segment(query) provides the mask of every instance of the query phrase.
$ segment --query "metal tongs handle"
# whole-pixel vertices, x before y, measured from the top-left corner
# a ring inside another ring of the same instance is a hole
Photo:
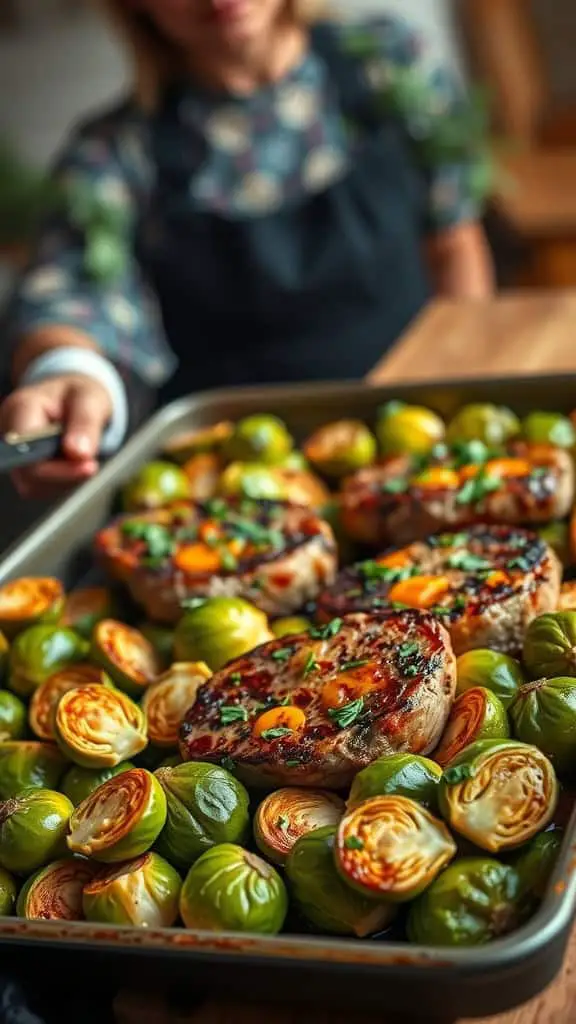
[[[63,431],[62,425],[58,424],[38,431],[22,434],[15,432],[9,432],[0,439],[0,473],[9,473],[16,469],[51,459],[58,455]]]

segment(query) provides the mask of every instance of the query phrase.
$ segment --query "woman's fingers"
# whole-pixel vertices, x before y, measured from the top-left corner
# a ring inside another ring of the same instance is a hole
[[[98,455],[103,431],[111,415],[111,404],[108,392],[97,382],[87,378],[72,386],[67,392],[64,411],[65,434],[63,440],[63,450],[68,458],[84,463],[94,461]]]

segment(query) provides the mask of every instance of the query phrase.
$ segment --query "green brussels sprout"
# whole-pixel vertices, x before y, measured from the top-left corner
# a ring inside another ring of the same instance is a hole
[[[167,816],[164,828],[156,844],[156,849],[179,868],[189,868],[206,850],[223,843],[242,843],[249,833],[249,798],[246,789],[228,771],[216,765],[192,762],[186,762],[172,768],[166,767],[157,769],[155,774],[166,796]]]
[[[0,916],[12,916],[15,910],[18,887],[12,875],[0,867]]]
[[[287,494],[286,484],[284,480],[278,473],[276,467],[251,463],[233,462],[224,471],[219,478],[217,490],[218,494],[228,497],[234,497],[239,496],[255,500],[264,500],[279,501],[286,500]]]
[[[354,420],[342,420],[325,425],[314,432],[304,445],[304,453],[311,464],[323,475],[338,479],[370,465],[375,461],[377,453],[377,445],[375,437],[364,423]]]
[[[173,659],[174,631],[172,627],[164,626],[149,622],[140,623],[138,630],[145,639],[151,644],[155,651],[163,670],[169,669]]]
[[[468,858],[460,860],[449,866],[415,902],[410,909],[407,926],[409,941],[426,946],[476,946],[483,945],[514,930],[520,922],[519,907],[520,884],[516,869],[488,858]]]
[[[496,406],[488,403],[479,403],[464,406],[451,421],[447,430],[447,439],[450,443],[480,440],[490,447],[500,447],[520,433],[521,425],[517,416],[509,408]]]
[[[198,455],[218,453],[234,432],[234,424],[224,421],[212,426],[193,431],[183,432],[170,439],[164,448],[163,453],[165,457],[181,465]]]
[[[68,858],[56,861],[42,868],[28,879],[20,892],[17,903],[17,916],[32,920],[80,921],[84,919],[83,904],[83,890],[93,879],[97,869],[93,863],[85,860]]]
[[[281,866],[285,864],[290,853],[295,844],[302,836],[327,826],[336,826],[344,814],[345,808],[344,802],[336,795],[322,790],[291,788],[283,788],[268,795],[258,806],[253,823],[254,835],[257,846],[268,859]]]
[[[224,443],[222,451],[225,459],[230,462],[257,462],[269,464],[277,463],[285,458],[291,451],[293,447],[293,440],[284,423],[274,415],[252,415],[241,420],[237,423],[231,437]]]
[[[137,857],[146,852],[157,839],[166,821],[166,799],[162,788],[155,776],[141,768],[134,768],[111,778],[92,793],[73,811],[70,821],[70,834],[67,839],[69,849],[74,853],[106,863],[113,863]]]
[[[576,432],[570,419],[562,414],[551,412],[534,411],[525,417],[522,423],[522,438],[532,444],[538,444],[550,445],[561,448],[572,449],[576,444]]]
[[[49,677],[72,663],[82,661],[88,653],[88,643],[78,634],[69,628],[57,625],[35,625],[18,634],[14,641],[10,652],[9,669],[9,686],[18,696],[29,697],[39,685]]]
[[[0,799],[5,800],[19,795],[23,790],[34,789],[56,789],[66,767],[66,759],[57,747],[52,744],[29,741],[9,741],[0,743]]]
[[[189,496],[190,488],[187,476],[181,469],[169,462],[155,461],[144,465],[132,479],[122,488],[122,501],[123,509],[127,512],[132,512],[156,509],[179,500],[186,500]]]
[[[103,670],[87,663],[83,663],[76,665],[71,665],[49,677],[35,690],[30,702],[28,717],[31,729],[40,740],[52,741],[56,740],[55,721],[56,710],[60,700],[63,695],[73,689],[90,685],[101,685],[112,687],[112,682]]]
[[[520,899],[524,907],[524,913],[526,917],[531,915],[537,908],[544,898],[561,849],[564,836],[561,830],[554,829],[537,835],[519,851],[513,861],[513,865],[517,872],[520,880]]]
[[[28,789],[20,793],[18,797],[9,799],[0,804],[0,864],[5,870],[21,875],[30,875],[46,864],[62,856],[66,850],[66,835],[73,806],[63,794],[46,789]]]
[[[288,901],[285,886],[279,874],[261,858],[233,844],[225,843],[206,851],[190,869],[183,885],[180,898],[180,914],[187,928],[218,932],[227,931],[261,934],[276,934],[282,930],[288,907]]]
[[[180,728],[187,712],[195,702],[198,690],[212,675],[210,669],[203,663],[186,663],[175,664],[151,686],[145,692],[142,702],[142,707],[147,719],[148,737],[151,743],[161,748],[177,748]]]
[[[117,602],[113,593],[105,587],[93,587],[79,589],[70,593],[66,599],[60,624],[71,628],[89,641],[96,624],[105,619],[113,618],[117,611]]]
[[[243,599],[235,598],[216,597],[208,599],[186,613],[176,627],[174,645],[175,659],[180,662],[204,662],[213,671],[217,671],[230,661],[273,639],[265,614]]]
[[[17,740],[22,738],[26,734],[27,716],[27,712],[24,703],[15,695],[7,691],[0,691],[0,743],[10,740]]]
[[[270,629],[274,637],[279,638],[306,632],[310,629],[312,624],[310,620],[303,617],[295,616],[278,619],[270,625]]]
[[[146,719],[140,707],[124,694],[117,690],[99,685],[88,685],[68,691],[62,696],[57,706],[54,723],[58,744],[70,760],[84,768],[99,768],[114,767],[143,750],[147,744]]]
[[[569,528],[568,524],[563,521],[558,522],[551,522],[539,527],[536,531],[541,539],[552,548],[564,566],[569,565],[571,560]]]
[[[6,583],[0,587],[0,629],[9,640],[13,639],[17,634],[39,623],[48,624],[59,620],[64,604],[65,596],[63,586],[59,580],[49,577],[26,577]]]
[[[477,649],[468,652],[457,658],[457,695],[461,695],[468,689],[482,687],[494,693],[499,699],[506,710],[515,699],[521,687],[526,681],[522,668],[519,662],[509,656],[487,649]]]
[[[60,786],[61,791],[68,797],[75,808],[108,780],[124,772],[132,770],[134,766],[131,762],[125,761],[113,767],[99,769],[83,768],[73,764],[63,777]]]
[[[303,835],[294,845],[286,863],[286,873],[292,897],[297,908],[304,919],[321,932],[332,935],[367,937],[382,931],[389,926],[396,912],[393,905],[364,897],[348,886],[341,878],[336,868],[334,854],[336,831],[335,826],[327,826]]]
[[[434,412],[424,407],[408,405],[397,401],[391,401],[379,409],[376,432],[381,452],[384,456],[404,455],[403,454],[420,456],[425,455],[436,445],[444,441],[445,433],[445,425],[441,418]]]
[[[457,698],[452,708],[443,734],[433,756],[440,766],[445,767],[469,745],[479,740],[498,739],[506,739],[511,735],[506,711],[503,704],[494,693],[484,687],[474,687],[467,690]]]
[[[516,848],[526,842],[551,822],[558,800],[558,784],[552,764],[544,754],[534,746],[512,740],[484,740],[473,744],[456,757],[444,772],[440,785],[439,798],[441,813],[450,826],[481,849],[495,853]]]
[[[379,758],[356,775],[352,785],[347,803],[348,809],[351,809],[364,801],[376,796],[402,796],[414,800],[429,809],[436,809],[439,783],[442,775],[442,769],[435,762],[425,757],[413,754],[395,754]]]
[[[558,611],[543,614],[532,620],[525,633],[523,649],[523,660],[530,674],[533,679],[576,676],[576,611]]]
[[[309,463],[304,454],[296,449],[287,454],[284,458],[280,459],[277,464],[279,468],[301,472],[305,472],[309,470]]]
[[[510,709],[515,735],[523,742],[536,745],[548,756],[559,772],[571,772],[576,765],[576,677],[561,677],[553,679],[543,679],[525,684],[520,690],[518,697]]]
[[[9,643],[5,635],[0,630],[0,683],[4,682],[7,675],[9,663]]]
[[[421,893],[456,854],[456,846],[444,823],[434,818],[429,812],[414,801],[403,796],[387,795],[372,798],[350,809],[341,821],[337,833],[335,853],[337,867],[344,881],[365,896],[399,903],[411,900]]]
[[[83,903],[84,913],[88,921],[106,924],[154,928],[173,927],[179,915],[179,900],[182,883],[180,876],[170,864],[157,854],[149,852],[133,860],[100,871],[84,888]]]
[[[138,699],[149,685],[159,677],[163,669],[162,662],[151,642],[144,637],[139,631],[115,620],[109,619],[98,623],[93,632],[91,650],[92,660],[105,669],[117,687],[132,697]]]

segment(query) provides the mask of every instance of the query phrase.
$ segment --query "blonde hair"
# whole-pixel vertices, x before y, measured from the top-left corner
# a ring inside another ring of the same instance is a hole
[[[136,98],[145,109],[150,110],[156,106],[161,85],[178,73],[181,61],[177,48],[163,37],[154,27],[147,18],[121,0],[97,0],[97,2],[122,35],[132,57],[135,73]],[[312,23],[326,13],[327,7],[326,0],[286,0],[287,6],[296,19],[306,24]]]

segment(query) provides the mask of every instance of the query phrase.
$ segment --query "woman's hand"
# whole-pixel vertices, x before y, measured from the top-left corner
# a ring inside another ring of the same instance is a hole
[[[25,433],[39,431],[53,424],[63,423],[62,457],[14,471],[11,478],[21,496],[48,499],[60,497],[72,487],[91,477],[98,470],[98,455],[102,433],[112,413],[110,396],[102,385],[88,376],[66,375],[47,379],[37,384],[16,389],[0,406],[0,435],[10,432]]]

